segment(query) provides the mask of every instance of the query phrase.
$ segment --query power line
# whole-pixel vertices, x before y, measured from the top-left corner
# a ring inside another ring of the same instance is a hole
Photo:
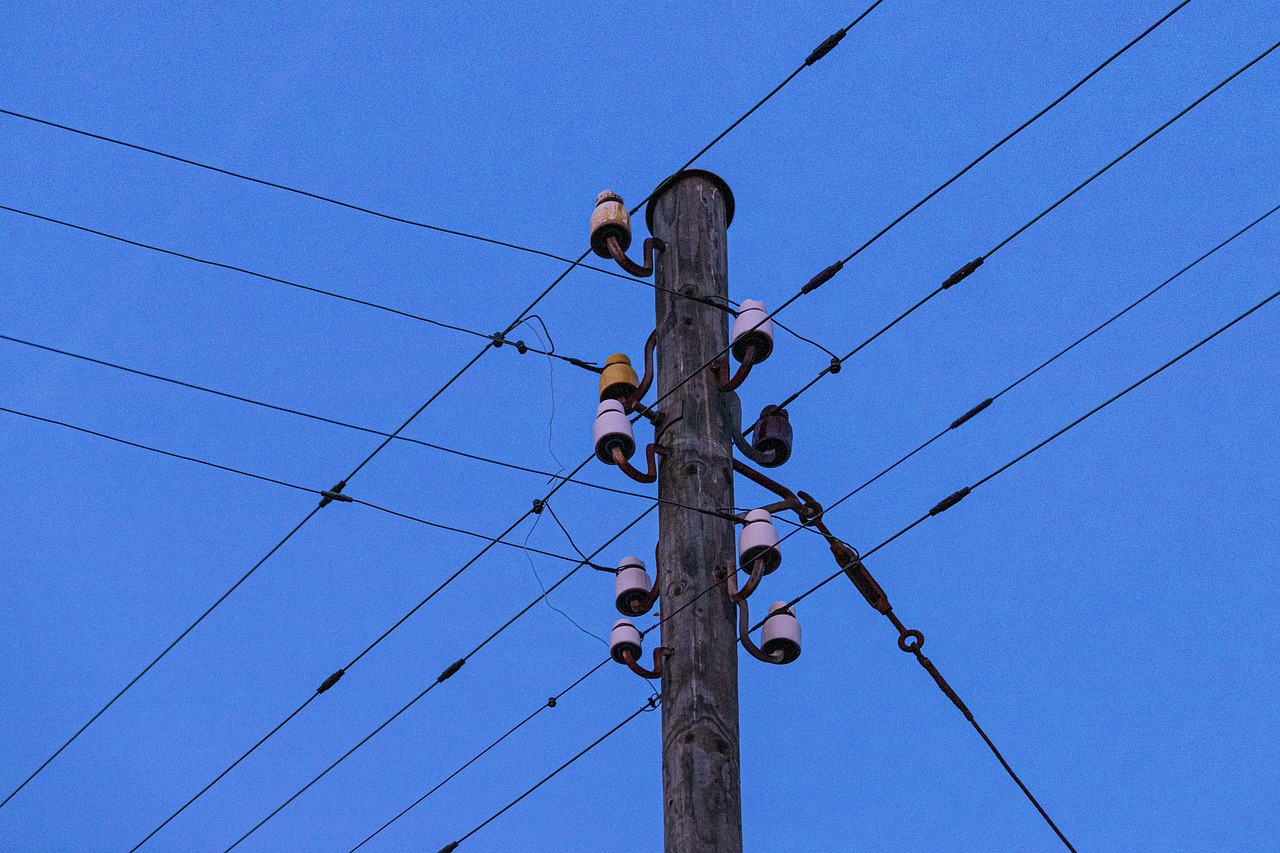
[[[541,779],[505,806],[486,819],[455,841],[442,848],[438,853],[451,853],[462,843],[477,833],[538,789],[640,715],[657,707],[661,696],[655,694],[642,706],[561,765]]]
[[[975,490],[1016,465],[1087,419],[1096,414],[1191,354],[1268,304],[1280,296],[1279,289],[1210,334],[1085,413],[1040,442],[969,486],[962,488],[938,503],[918,519],[861,556],[866,557],[882,548],[933,516],[940,514],[958,503]],[[788,603],[793,606],[840,576],[844,572],[838,571]]]
[[[824,369],[815,379],[786,401],[779,405],[783,408],[827,374],[839,370],[839,365],[850,358],[940,293],[957,284],[975,271],[998,250],[1065,201],[1149,141],[1184,115],[1267,55],[1280,45],[1277,43],[1228,77],[1208,92],[1111,162],[1001,242],[984,255],[964,265],[933,291],[922,298],[893,320],[836,362]],[[756,328],[783,311],[802,297],[814,291],[833,278],[842,270],[845,264],[859,253],[868,243],[853,252],[844,259],[829,266],[816,275],[783,303],[763,317],[752,329]],[[686,376],[672,388],[664,393],[668,395],[727,353],[730,347],[725,347],[714,357]],[[1122,53],[1152,30],[1180,8],[1180,5],[1119,52]],[[1018,133],[1020,128],[988,152],[995,150]],[[1059,98],[1055,103],[1039,114],[1042,115],[1063,99]],[[901,222],[905,215],[897,220]],[[1065,93],[1070,94],[1074,88]],[[886,233],[888,228],[880,233]]]
[[[1016,388],[1137,307],[1176,280],[1280,210],[1279,204],[1235,232],[1130,303],[1010,383],[990,397],[983,400],[954,420],[946,427],[880,471],[826,508],[828,512],[848,500],[921,452],[950,432],[957,429],[985,410],[997,400]]]
[[[376,735],[430,692],[439,684],[456,674],[468,661],[556,589],[576,574],[588,561],[584,561],[563,576],[557,582],[547,589],[442,672],[440,676],[386,720],[344,753],[243,835],[225,850],[231,851]],[[374,642],[352,660],[340,673],[349,669],[462,571],[458,571]],[[651,506],[593,552],[589,557],[594,558],[651,513],[655,507]]]
[[[996,253],[1047,215],[1143,146],[1233,80],[1274,51],[1280,44],[1277,42],[1231,74],[1204,94],[1138,141],[996,244],[992,249],[961,267],[945,281],[891,321],[840,358],[841,365],[936,296],[958,283],[975,271]],[[780,404],[784,408],[797,399],[833,370],[828,366],[808,383]],[[784,308],[804,293],[803,289],[778,309]]]
[[[395,510],[372,502],[327,490],[310,488],[286,481],[211,462],[196,457],[180,454],[55,419],[36,415],[0,405],[1,412],[43,423],[57,426],[163,456],[197,464],[226,472],[333,500],[359,505],[391,516],[410,521],[429,527],[475,538],[567,562],[578,562],[577,558],[518,543],[505,541],[463,528],[434,521]],[[613,568],[591,564],[592,569],[613,573]]]
[[[453,772],[365,838],[351,849],[350,853],[354,853],[441,788],[446,784],[531,721],[545,710],[557,707],[559,701],[569,692],[610,662],[611,658],[605,658],[563,690],[551,697],[534,711],[510,728]]]
[[[141,377],[287,414],[296,416],[354,431],[385,437],[392,436],[389,432],[262,401],[239,394],[220,390],[86,355],[8,335],[0,334],[0,340],[112,369]],[[688,506],[651,495],[583,480],[561,474],[497,459],[402,435],[395,435],[395,440],[427,448],[459,457],[507,469],[540,476],[610,493],[673,505],[699,512],[721,516],[729,514],[720,510]],[[63,426],[136,446],[130,442],[67,424],[58,423]],[[150,450],[190,461],[202,461],[141,445],[141,449]]]
[[[529,346],[522,341],[506,341],[501,335],[489,334],[371,301],[308,285],[223,262],[216,261],[138,241],[63,220],[0,204],[0,210],[102,237],[134,247],[271,282],[425,323],[436,327],[486,339],[497,348],[508,342],[518,353],[530,352],[558,359],[582,368],[598,372],[591,363]]]
[[[387,213],[332,197],[204,163],[189,158],[45,119],[7,109],[0,109],[0,114],[13,118],[60,130],[173,161],[229,177],[293,194],[385,220],[415,227],[446,235],[455,236],[571,264],[568,258],[549,252],[476,234],[439,226],[397,215]],[[611,275],[622,275],[603,268],[589,267],[596,271]]]
[[[119,691],[34,771],[0,802],[0,808],[5,805],[41,772],[145,675],[232,593],[253,574],[316,514],[324,504],[322,503],[313,509],[244,574],[130,681]]]

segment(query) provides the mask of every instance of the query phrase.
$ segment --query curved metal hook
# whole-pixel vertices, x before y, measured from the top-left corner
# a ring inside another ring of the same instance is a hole
[[[670,655],[670,650],[664,647],[658,647],[653,650],[653,669],[646,669],[638,663],[633,654],[628,650],[622,652],[624,663],[635,673],[643,678],[650,679],[662,678],[664,658]]]
[[[794,511],[803,523],[807,524],[820,517],[823,508],[812,497],[801,491],[802,499],[784,486],[734,458],[733,468],[759,485],[780,496],[783,500],[761,508],[773,513],[786,508]]]
[[[648,472],[642,472],[633,466],[622,452],[621,448],[615,445],[612,450],[612,458],[617,467],[630,478],[641,483],[652,483],[657,481],[657,465],[655,457],[658,449],[654,443],[646,446],[646,454],[648,466]]]
[[[606,247],[611,257],[627,272],[636,277],[645,278],[653,274],[653,250],[664,251],[666,246],[662,240],[654,237],[647,238],[643,244],[643,265],[637,264],[629,258],[619,243],[615,234],[611,234],[606,240]]]
[[[744,597],[735,601],[739,612],[739,642],[752,657],[763,662],[782,666],[784,654],[780,651],[772,654],[767,654],[760,649],[750,637],[750,623],[749,606],[747,601]],[[736,577],[733,582],[736,587]]]
[[[733,392],[744,383],[755,363],[756,349],[755,344],[747,344],[744,353],[744,357],[737,371],[730,377],[730,367],[728,357],[723,355],[716,359],[711,365],[722,392]]]
[[[776,459],[775,451],[762,452],[753,447],[746,439],[741,426],[741,402],[739,397],[733,390],[728,392],[731,421],[729,425],[729,430],[735,446],[746,458],[755,463],[767,467],[774,467]]]
[[[622,402],[627,412],[635,411],[651,386],[654,379],[654,354],[656,347],[658,333],[656,327],[647,338],[644,349],[644,374],[633,394]]]

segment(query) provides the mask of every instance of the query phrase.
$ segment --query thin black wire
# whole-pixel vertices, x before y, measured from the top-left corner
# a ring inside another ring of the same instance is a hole
[[[344,480],[343,482],[349,481],[358,473],[392,441],[432,404],[440,395],[452,385],[475,364],[492,348],[492,344],[486,344],[486,346],[480,351],[458,371],[438,390],[433,394],[391,434],[385,437],[383,441],[367,456],[362,460]],[[563,271],[535,297],[529,305],[522,311],[516,317],[501,334],[504,336],[514,330],[547,295],[577,267],[583,265],[582,263],[590,252],[590,247],[576,259],[568,262],[569,266]],[[798,69],[763,99],[755,105],[731,125],[691,158],[679,171],[686,169],[695,162],[743,121],[786,85],[797,75],[800,69]],[[18,790],[25,786],[36,775],[56,757],[60,752],[95,720],[112,704],[137,681],[136,677],[123,691],[115,697],[84,726],[51,757],[47,761],[22,783]],[[3,111],[4,113],[15,117],[33,121],[62,129],[79,133],[88,136],[93,136],[109,142],[119,142],[118,140],[102,137],[64,125],[57,125],[51,122],[20,114],[9,111]],[[176,640],[174,644],[180,640],[215,608],[236,588],[249,576],[247,575],[215,602],[212,608],[201,615],[199,619]],[[268,555],[272,554],[288,540],[293,534],[310,520],[320,508],[318,507],[312,510],[286,538],[276,545]],[[145,149],[139,146],[134,146],[127,144],[131,147],[135,147],[140,150],[159,155],[171,157],[173,159],[179,159],[172,155],[167,155],[154,149]],[[857,23],[879,4],[883,0],[876,0],[876,2],[858,17],[851,26]],[[816,61],[815,57],[820,58],[815,51],[805,62],[804,68]],[[16,790],[0,803],[0,809],[18,792]],[[188,161],[193,165],[204,167],[205,164],[196,163],[195,161]],[[387,632],[388,634],[404,621],[400,621]],[[334,199],[320,198],[320,200],[330,201],[337,203]],[[558,489],[563,483],[563,480],[554,488]],[[386,635],[385,633],[374,645],[381,641]],[[417,608],[405,617],[407,619]],[[279,185],[283,189],[292,189]],[[256,571],[257,565],[250,572]],[[143,673],[150,669],[152,663]],[[410,222],[407,224],[418,224]],[[372,213],[374,211],[364,211]],[[575,470],[580,470],[581,466]],[[236,177],[242,177],[237,174]],[[212,169],[216,167],[208,167]]]
[[[290,721],[318,695],[336,685],[337,681],[326,681],[309,699],[292,712],[280,723],[243,753],[214,779],[163,821],[132,849],[136,850],[198,799],[237,766],[252,754]],[[344,677],[346,673],[407,620],[483,556],[496,544],[497,539],[487,544],[440,584],[433,589],[411,609],[345,665],[335,672],[331,679]],[[500,534],[498,539],[504,538],[534,513],[531,509],[526,511]],[[597,554],[618,538],[652,511],[652,506],[639,517],[602,546],[596,553]],[[434,683],[416,696],[394,716],[398,716],[426,695],[434,687]],[[551,588],[553,590],[584,565],[592,565],[589,557],[575,564],[574,569],[559,582]],[[484,643],[472,650],[457,666],[461,666],[470,657],[486,645],[500,630],[486,639]],[[326,774],[369,738],[367,738],[324,771],[321,776]],[[392,721],[388,720],[368,737],[370,738]],[[548,495],[548,500],[562,484],[557,485]],[[259,827],[255,827],[237,842],[237,844]],[[303,787],[289,802],[307,789]],[[274,812],[262,821],[263,824],[273,816]],[[308,787],[321,777],[317,777],[306,786]],[[288,805],[287,801],[276,812]],[[543,597],[533,601],[534,605]]]
[[[1274,51],[1280,46],[1279,40],[1222,81],[1170,119],[1161,125],[1061,198],[1011,234],[983,256],[986,260],[1053,210],[1161,132],[1184,116],[1201,103]]]
[[[228,853],[330,772],[338,765],[426,695],[447,677],[443,675],[398,710],[390,717],[312,779],[232,844],[224,853]],[[455,672],[525,614],[578,572],[588,562],[584,560],[563,576],[554,584],[509,619],[450,667]],[[348,670],[375,646],[461,572],[459,570],[377,640],[357,656],[342,671]],[[655,507],[651,506],[599,547],[590,557],[595,557],[651,513]]]
[[[581,633],[607,646],[608,642],[603,638],[584,627],[565,611],[553,603],[548,595],[543,599],[547,607],[562,617]],[[531,570],[540,589],[545,595],[547,591],[546,586],[532,558],[532,554],[526,552],[526,558]],[[541,519],[540,513],[527,532],[524,542],[527,546]],[[585,554],[580,554],[583,560],[589,560]],[[599,569],[603,567],[592,567]]]
[[[564,763],[548,774],[509,803],[455,841],[443,849],[451,851],[519,803],[549,781],[640,715],[657,707],[659,697],[655,695],[638,709]]]
[[[999,243],[991,250],[981,257],[979,261],[984,261],[1009,242],[1077,192],[1142,146],[1206,99],[1267,55],[1280,45],[1277,43],[1257,57],[1235,72],[1173,118],[1162,125],[1146,137],[1056,202],[1025,225],[1020,228],[1012,235]],[[779,314],[803,296],[812,291],[839,272],[845,263],[857,254],[862,249],[858,249],[841,261],[819,274],[814,280],[821,278],[819,285],[807,284],[790,297],[786,301],[763,317],[752,329],[758,328],[774,316]],[[877,338],[943,291],[955,284],[958,280],[954,276],[939,286],[866,340],[841,359],[841,363],[847,360]],[[695,370],[683,378],[659,397],[659,401],[670,394],[704,370],[729,351],[731,345],[727,345],[712,358]],[[801,393],[824,375],[831,372],[831,367],[827,366]],[[1138,40],[1144,36],[1169,17],[1172,11],[1141,35]],[[1007,137],[1005,141],[1016,136],[1019,131],[1015,132]],[[977,261],[970,265],[976,270]],[[1130,46],[1126,46],[1119,53],[1123,53]],[[900,222],[906,216],[902,216],[896,221]],[[1061,97],[1054,105],[1061,102]],[[1177,12],[1178,6],[1172,12]],[[1001,142],[995,148],[1005,143]],[[880,233],[886,233],[888,228]],[[799,395],[793,395],[792,400]],[[1137,44],[1136,40],[1130,44]]]
[[[1067,432],[1180,361],[1279,297],[1279,289],[1241,314],[1122,390],[1069,423],[1048,437],[963,490],[966,495],[1008,470]],[[866,557],[878,550],[937,513],[927,513],[890,538],[862,556]],[[798,597],[787,603],[789,607],[796,604],[843,574],[842,570],[833,574]]]
[[[1223,80],[1182,110],[1119,155],[999,242],[978,259],[984,262],[1051,212],[1143,146],[1222,88],[1274,51],[1280,44],[1277,42]],[[919,308],[956,283],[954,276],[935,289],[840,359],[842,364]],[[809,382],[780,405],[784,407],[791,404],[825,376],[832,372],[828,366]],[[802,291],[781,306],[779,312],[801,295]]]
[[[385,437],[393,435],[388,432],[262,401],[242,395],[196,384],[16,337],[0,334],[0,340],[71,358],[111,369],[283,413],[293,415],[359,432]],[[487,457],[403,435],[395,435],[395,440],[427,448],[463,458],[526,473],[545,477],[549,480],[563,480],[569,483],[610,493],[652,501],[718,517],[727,517],[727,513],[687,505],[652,495],[623,489],[565,476],[558,472],[553,472]]]
[[[321,506],[317,505],[258,561],[245,573],[141,671],[119,691],[0,803],[0,808],[5,805],[59,755],[177,645],[182,640],[272,556],[319,511]]]
[[[294,194],[385,220],[420,228],[439,233],[477,241],[567,263],[569,259],[553,253],[509,242],[432,224],[382,212],[334,198],[210,165],[187,158],[48,120],[6,109],[0,109],[0,114],[72,133],[174,161],[245,181]],[[608,269],[587,266],[595,271],[620,277],[626,276]]]
[[[612,659],[606,658],[598,663],[566,688],[547,700],[537,709],[513,726],[478,753],[404,809],[381,826],[351,849],[348,853],[353,853],[366,844],[477,761],[504,741],[545,710],[556,707],[559,701],[569,692],[606,665]]]
[[[375,302],[300,283],[230,264],[203,258],[130,239],[99,230],[17,208],[0,204],[1,210],[98,236],[125,244],[204,265],[291,287],[297,289],[374,309],[441,328],[462,333],[494,342],[494,335],[474,330]],[[591,370],[588,362],[549,352],[525,345],[526,351],[556,358],[586,369]],[[514,351],[519,351],[516,342],[506,342],[511,344]]]
[[[1037,121],[1057,106],[1091,79],[1128,51],[1188,4],[1191,0],[1183,0],[1167,13],[1089,72],[1046,106],[1001,139],[963,168],[930,192],[844,258],[843,263],[847,263],[860,254],[921,207]]]
[[[986,407],[1016,388],[1137,307],[1173,282],[1280,210],[1279,204],[1261,215],[1192,261],[1111,316],[1082,335],[981,403],[979,411],[985,411]],[[830,511],[871,485],[946,435],[969,421],[977,412],[971,410],[882,470],[825,509]],[[784,541],[795,531],[791,531],[779,541]]]
[[[1254,220],[1244,227],[1181,269],[1176,273],[1110,318],[1092,329],[1091,331],[1060,351],[1037,367],[1009,385],[1003,390],[996,395],[992,399],[996,399],[1023,382],[1053,362],[1090,337],[1098,332],[1153,295],[1165,286],[1209,257],[1230,243],[1276,212],[1280,207],[1278,206],[1273,208]],[[994,743],[973,717],[970,713],[967,718],[971,724],[976,730],[1010,776],[1018,785],[1023,792],[1036,808],[1049,825],[1068,848],[1074,851],[1074,848],[1059,829],[1038,801],[1001,754],[999,750]],[[943,431],[879,473],[850,492],[826,509],[829,511],[847,500],[910,458],[949,431],[952,427],[947,428],[949,429]],[[1246,316],[1264,305],[1276,296],[1280,296],[1280,292],[1279,292],[1256,306],[1248,312],[1220,329],[1212,335],[1202,341],[1180,356],[1175,361],[1183,357],[1202,345]],[[866,552],[864,556],[869,556],[882,548],[922,522],[931,516],[926,514],[893,536]],[[424,799],[426,795],[417,801],[408,808],[403,811],[390,821],[389,821],[353,849],[357,849],[384,829]],[[659,626],[669,618],[673,617],[677,613],[685,608],[681,607],[664,617],[644,632],[645,634]],[[1149,375],[1139,382],[1102,405],[1105,406],[1117,399],[1125,393],[1155,375],[1154,373]],[[588,675],[592,674],[607,663],[609,659],[607,658],[598,664],[595,669],[591,670]],[[694,598],[695,600],[721,584],[718,582]],[[476,756],[463,767],[469,766],[481,756]],[[511,734],[514,729],[500,737],[499,742]],[[1031,452],[1043,445],[1046,441],[1032,450],[1020,458],[1023,458]],[[790,531],[783,539],[787,538],[797,531]],[[825,583],[832,579],[839,576],[840,572],[830,578]],[[801,599],[797,598],[790,603],[793,605]],[[1170,362],[1160,369],[1161,371],[1165,367],[1169,366],[1174,362]],[[757,629],[762,622],[752,628]],[[1014,464],[1020,460],[1015,460],[1010,465]],[[433,789],[428,794],[432,793],[437,789]],[[999,471],[998,471],[990,476],[995,476]],[[982,480],[979,485],[987,480]],[[535,714],[541,711],[541,707]],[[524,724],[520,723],[516,728]],[[1073,424],[1065,429],[1069,429]],[[810,593],[805,593],[804,597]],[[573,540],[570,538],[571,545]],[[484,755],[483,751],[480,755]]]
[[[307,487],[194,457],[176,453],[65,422],[6,407],[0,406],[1,412],[43,423],[57,426],[163,456],[197,464],[225,472],[322,497],[326,494],[324,490]],[[372,502],[352,497],[348,502],[429,527],[483,540],[567,562],[578,562],[574,557],[495,538],[463,528],[445,524],[398,511]],[[613,572],[611,568],[592,564],[592,568],[602,571]]]

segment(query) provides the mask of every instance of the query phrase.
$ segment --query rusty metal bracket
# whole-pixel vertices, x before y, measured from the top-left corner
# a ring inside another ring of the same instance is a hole
[[[664,659],[671,654],[671,650],[665,647],[658,647],[653,650],[653,664],[652,669],[646,669],[639,664],[630,650],[623,651],[622,655],[624,662],[632,672],[646,679],[662,678]]]
[[[731,573],[730,577],[726,581],[730,597],[738,607],[739,621],[739,641],[743,648],[754,658],[765,663],[780,665],[784,663],[782,652],[777,652],[771,655],[767,654],[758,647],[750,637],[750,621],[749,606],[745,596],[740,596],[736,591],[736,575]]]
[[[820,518],[823,511],[821,505],[805,492],[799,492],[800,496],[758,471],[737,459],[733,459],[733,467],[736,472],[742,474],[759,485],[780,496],[782,500],[761,508],[773,513],[785,509],[793,510],[804,524],[809,524]]]
[[[628,412],[635,411],[651,386],[655,376],[654,365],[654,354],[656,347],[658,333],[656,327],[647,338],[644,349],[644,374],[632,395],[623,401],[624,408]]]
[[[657,468],[656,455],[659,449],[654,443],[646,446],[646,456],[649,470],[643,472],[634,467],[623,453],[621,448],[615,445],[612,451],[612,459],[619,469],[629,477],[638,482],[647,484],[657,482]]]
[[[616,234],[610,234],[606,239],[606,246],[610,256],[628,273],[636,277],[645,278],[653,274],[653,255],[655,250],[660,252],[666,250],[665,242],[655,237],[646,238],[643,245],[643,265],[637,264],[629,258],[619,242]]]
[[[764,558],[760,557],[753,561],[747,582],[738,590],[736,579],[736,571],[731,571],[727,580],[727,587],[730,599],[736,604],[740,602],[745,602],[756,589],[763,578],[765,563]]]
[[[722,355],[712,362],[712,370],[714,374],[722,392],[733,392],[744,383],[755,363],[756,347],[748,343],[745,348],[744,357],[737,371],[731,375],[730,361],[726,355]]]
[[[741,400],[735,391],[728,391],[730,416],[729,432],[737,449],[752,462],[767,467],[773,467],[776,460],[776,453],[772,451],[764,452],[755,449],[746,439],[741,426]]]

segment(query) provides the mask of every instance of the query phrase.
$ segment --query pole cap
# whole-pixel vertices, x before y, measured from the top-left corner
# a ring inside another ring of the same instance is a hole
[[[655,202],[678,182],[689,177],[701,177],[715,184],[725,198],[726,228],[730,225],[733,219],[735,210],[735,203],[733,194],[728,185],[721,177],[709,171],[701,169],[685,169],[670,176],[664,180],[655,188],[646,207],[645,216],[649,232],[653,234],[653,219]]]

